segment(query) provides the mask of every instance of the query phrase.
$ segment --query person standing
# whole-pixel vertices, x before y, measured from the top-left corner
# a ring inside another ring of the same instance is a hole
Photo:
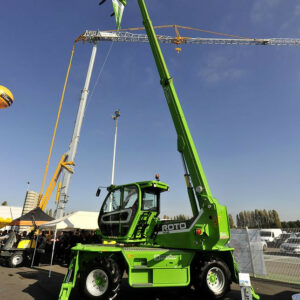
[[[42,232],[41,232],[37,240],[36,251],[35,259],[34,260],[34,264],[35,266],[39,266],[42,254],[45,253],[46,243],[47,245],[47,239],[44,231]]]
[[[12,248],[13,248],[13,247],[16,242],[17,241],[15,232],[13,230],[9,230],[8,234],[1,237],[0,236],[0,240],[5,240],[5,243],[3,247],[2,246],[2,250],[8,250]]]

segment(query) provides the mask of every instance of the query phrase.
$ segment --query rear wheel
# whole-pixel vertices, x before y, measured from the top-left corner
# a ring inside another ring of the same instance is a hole
[[[24,262],[24,258],[23,253],[16,253],[12,254],[9,258],[9,267],[13,268],[17,267],[21,267],[22,266]]]
[[[193,284],[197,292],[201,292],[201,295],[205,294],[209,299],[218,299],[223,298],[226,293],[230,290],[231,274],[229,269],[225,262],[213,258],[209,259],[206,259],[197,263],[194,267],[192,277]]]
[[[108,299],[112,300],[117,296],[120,286],[120,282],[122,278],[120,270],[117,264],[113,259],[107,258],[100,258],[96,259],[87,266],[86,270],[80,277],[81,289],[85,297],[89,299]]]

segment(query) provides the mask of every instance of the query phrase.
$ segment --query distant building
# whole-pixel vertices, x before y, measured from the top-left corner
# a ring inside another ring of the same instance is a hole
[[[0,206],[0,228],[2,228],[6,226],[11,223],[13,219],[19,218],[22,214],[23,207],[5,206]]]
[[[36,208],[38,204],[39,194],[37,192],[33,191],[27,191],[25,197],[23,208],[22,215],[24,215],[30,211]]]

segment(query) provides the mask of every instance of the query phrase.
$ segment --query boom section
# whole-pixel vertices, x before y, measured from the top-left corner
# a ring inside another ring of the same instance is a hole
[[[187,168],[191,179],[194,191],[197,197],[200,208],[203,208],[203,203],[204,199],[208,200],[211,204],[216,203],[217,200],[213,198],[203,169],[191,135],[183,112],[174,86],[172,77],[170,76],[151,21],[145,4],[144,0],[138,0],[143,19],[143,23],[147,34],[160,77],[160,82],[162,86],[173,121],[177,134],[178,151],[182,154],[184,164]],[[198,214],[193,204],[193,197],[190,192],[189,195],[194,215]],[[187,180],[187,187],[189,188],[189,177]]]

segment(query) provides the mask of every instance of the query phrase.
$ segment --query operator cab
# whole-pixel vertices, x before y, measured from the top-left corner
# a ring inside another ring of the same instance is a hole
[[[98,220],[98,224],[103,237],[109,240],[114,240],[126,242],[136,242],[145,240],[146,236],[147,228],[154,217],[158,216],[160,207],[160,193],[168,190],[169,186],[166,184],[159,181],[146,181],[118,186],[112,186],[108,188],[109,192],[105,199],[101,208]]]

